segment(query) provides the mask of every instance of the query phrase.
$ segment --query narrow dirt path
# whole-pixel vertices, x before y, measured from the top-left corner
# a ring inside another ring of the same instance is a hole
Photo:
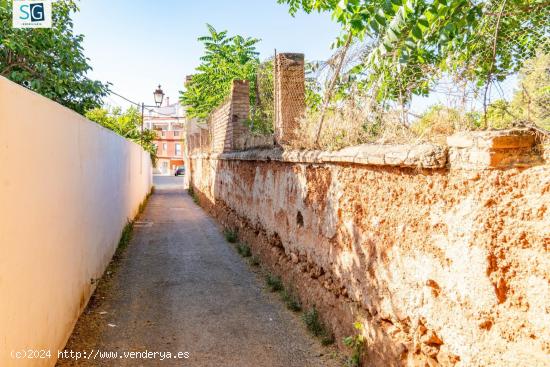
[[[258,278],[226,242],[215,222],[202,211],[183,190],[171,187],[158,189],[151,198],[134,231],[133,237],[114,274],[103,281],[86,311],[81,317],[67,346],[66,351],[86,353],[86,359],[77,360],[69,358],[59,360],[58,366],[127,366],[260,367],[304,367],[335,366],[339,365],[328,350],[309,335],[297,316],[288,311],[276,297],[266,291]],[[169,359],[157,354],[155,358],[124,358],[123,352],[171,352]],[[118,352],[117,357],[104,358],[98,352]],[[188,353],[189,358],[173,358],[178,353]]]

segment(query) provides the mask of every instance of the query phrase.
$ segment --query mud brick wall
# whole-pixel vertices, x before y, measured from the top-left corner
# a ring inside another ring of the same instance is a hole
[[[211,148],[213,152],[226,152],[237,149],[236,142],[238,137],[242,136],[247,130],[246,126],[243,122],[248,118],[249,112],[249,83],[245,81],[234,80],[231,92],[227,102],[214,111],[210,117],[208,123],[210,127],[211,141],[212,146]]]
[[[368,343],[367,366],[549,366],[550,343],[550,166],[542,160],[531,134],[524,131],[509,131],[504,133],[464,134],[450,138],[448,147],[424,146],[368,146],[348,148],[336,153],[269,150],[191,156],[191,183],[203,206],[225,226],[238,229],[240,241],[248,242],[253,251],[271,271],[282,276],[286,285],[295,288],[306,307],[316,306],[340,344],[342,338],[356,333],[352,326],[355,321],[363,322]]]
[[[231,104],[227,102],[212,113],[210,126],[212,139],[212,151],[219,152],[230,151],[232,148],[232,141],[231,139],[232,127],[229,126],[231,121]]]

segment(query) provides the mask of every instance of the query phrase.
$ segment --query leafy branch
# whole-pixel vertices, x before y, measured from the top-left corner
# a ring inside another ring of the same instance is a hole
[[[72,14],[78,10],[75,0],[58,0],[52,4],[52,29],[17,29],[12,27],[12,1],[0,0],[0,74],[9,79],[72,109],[82,114],[89,110],[101,105],[102,99],[108,92],[108,84],[88,78],[87,74],[91,69],[88,58],[84,56],[82,44],[84,37],[73,33]]]
[[[256,49],[257,39],[238,35],[229,37],[226,30],[219,32],[212,25],[207,25],[209,34],[198,38],[204,45],[204,55],[200,58],[201,64],[196,68],[196,72],[186,84],[186,90],[180,93],[180,103],[187,107],[187,116],[204,119],[217,107],[221,104],[228,95],[230,91],[231,82],[236,79],[249,81],[251,86],[251,103],[255,97],[256,70],[259,64],[258,53]]]

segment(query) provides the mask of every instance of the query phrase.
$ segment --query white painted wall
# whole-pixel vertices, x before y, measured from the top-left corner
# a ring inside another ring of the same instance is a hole
[[[63,349],[77,319],[86,304],[93,289],[90,280],[101,276],[114,252],[124,225],[137,214],[138,208],[152,186],[151,164],[149,155],[137,145],[92,122],[64,107],[0,77],[0,366],[54,366],[58,349]],[[11,351],[50,349],[53,358],[44,360],[16,360],[11,358]]]

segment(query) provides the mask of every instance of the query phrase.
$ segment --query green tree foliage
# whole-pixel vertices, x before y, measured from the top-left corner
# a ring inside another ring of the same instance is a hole
[[[461,130],[477,129],[483,126],[498,129],[509,128],[515,125],[533,124],[550,131],[550,55],[540,53],[538,56],[525,62],[519,73],[519,85],[510,101],[503,99],[497,99],[489,104],[487,110],[487,122],[483,121],[483,114],[476,112],[467,113],[461,110],[440,105],[431,106],[411,127],[413,132],[420,136],[434,138],[447,136]]]
[[[445,143],[446,137],[453,134],[458,131],[469,130],[479,128],[481,124],[481,114],[473,112],[468,113],[462,110],[445,106],[440,104],[436,104],[427,109],[418,120],[413,123],[410,130],[419,137],[442,143]]]
[[[550,131],[550,54],[541,54],[535,58],[526,62],[519,74],[520,80],[520,88],[515,94],[511,104],[517,115],[522,119],[536,124]]]
[[[253,38],[246,38],[239,35],[229,37],[226,31],[218,32],[212,25],[207,25],[209,34],[197,39],[204,44],[205,54],[201,58],[201,63],[196,72],[186,84],[186,90],[181,92],[180,99],[181,104],[187,107],[187,116],[202,119],[207,118],[210,113],[223,102],[230,92],[231,82],[236,79],[249,81],[251,86],[251,105],[254,105],[255,93],[256,71],[259,64],[258,53],[255,46],[260,40]]]
[[[0,75],[26,87],[74,110],[82,114],[88,110],[100,106],[102,98],[107,94],[108,86],[98,81],[89,79],[86,74],[90,69],[89,60],[84,56],[82,47],[83,35],[74,35],[71,14],[78,10],[75,0],[59,0],[53,3],[52,29],[18,29],[12,28],[12,0],[0,0]]]
[[[157,152],[157,148],[154,142],[156,135],[155,131],[146,129],[141,133],[141,115],[135,107],[132,107],[123,112],[120,108],[106,109],[108,108],[95,108],[86,112],[85,116],[89,119],[127,139],[141,145],[143,149],[150,153],[153,164],[156,166]]]
[[[550,130],[550,54],[546,54],[540,53],[538,56],[530,60],[526,61],[519,73],[519,85],[510,102],[500,98],[493,102],[488,106],[487,115],[487,126],[495,128],[506,128],[519,123],[534,124],[547,130]]]
[[[317,78],[315,74],[319,68],[319,62],[305,62],[305,85],[306,83],[305,94],[306,106],[312,111],[318,111],[321,107],[323,100],[323,90],[322,86]]]
[[[513,113],[512,108],[509,102],[503,99],[497,99],[488,105],[486,119],[487,119],[486,124],[487,127],[499,129],[508,128],[512,126],[518,116],[511,114]]]
[[[538,47],[546,53],[550,52],[549,34],[550,29],[548,0],[490,0],[486,1],[472,0],[277,0],[289,5],[292,15],[301,9],[308,13],[313,11],[331,12],[333,17],[342,27],[342,36],[336,41],[336,46],[342,46],[350,35],[357,41],[368,41],[369,49],[361,64],[354,68],[350,74],[355,75],[363,81],[363,87],[372,89],[379,100],[409,101],[413,94],[427,95],[435,79],[445,72],[459,75],[466,80],[481,86],[494,81],[499,81],[520,69],[524,62],[535,55]]]
[[[273,122],[275,118],[274,97],[274,66],[273,57],[259,64],[256,70],[256,76],[254,84],[254,102],[250,124],[252,131],[261,134],[272,134],[274,129]]]

